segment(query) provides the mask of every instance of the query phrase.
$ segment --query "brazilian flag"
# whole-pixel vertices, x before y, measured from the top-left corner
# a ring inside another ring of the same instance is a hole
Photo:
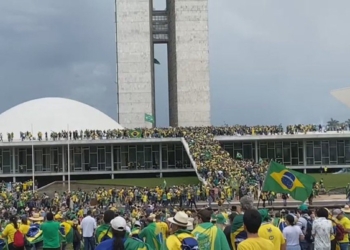
[[[271,161],[263,186],[262,191],[272,191],[278,193],[287,193],[291,195],[295,199],[303,202],[306,201],[312,192],[314,183],[316,182],[315,178],[309,175],[298,172],[288,169],[284,166],[278,163]]]
[[[132,130],[129,130],[128,133],[130,138],[141,138],[142,135],[141,130],[142,129],[136,129]]]

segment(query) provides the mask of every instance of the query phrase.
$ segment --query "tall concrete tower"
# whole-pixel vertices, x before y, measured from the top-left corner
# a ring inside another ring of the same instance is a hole
[[[156,107],[155,100],[154,67],[154,44],[166,43],[168,48],[168,63],[169,93],[163,93],[169,95],[169,103],[161,106],[169,109],[169,126],[205,126],[210,125],[210,101],[209,68],[208,19],[208,0],[167,0],[167,10],[154,10],[152,0],[116,0],[116,29],[117,63],[117,89],[118,111],[118,122],[126,128],[151,127],[151,123],[145,121],[145,114],[153,115],[156,122],[155,111]]]

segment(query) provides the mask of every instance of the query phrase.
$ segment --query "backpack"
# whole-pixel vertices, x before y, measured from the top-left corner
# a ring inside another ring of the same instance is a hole
[[[20,248],[24,247],[25,243],[25,239],[23,234],[17,229],[14,235],[14,239],[13,244],[15,247],[16,248]]]
[[[343,226],[340,224],[336,223],[336,225],[334,227],[334,232],[336,241],[341,241],[343,240],[346,233]]]
[[[303,218],[307,221],[307,225],[305,231],[305,240],[310,243],[312,243],[314,240],[312,234],[312,221],[309,219],[305,217]]]
[[[195,238],[191,237],[186,237],[188,238],[184,238],[181,242],[181,250],[199,250],[199,247],[198,242]]]

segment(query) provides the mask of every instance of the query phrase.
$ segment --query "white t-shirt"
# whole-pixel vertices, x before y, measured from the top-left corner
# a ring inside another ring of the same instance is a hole
[[[289,225],[283,229],[283,233],[284,237],[286,240],[287,246],[292,246],[299,245],[299,239],[300,235],[304,235],[303,234],[300,227],[296,225],[295,226],[291,226]]]
[[[96,221],[95,219],[90,216],[86,216],[82,221],[81,223],[81,227],[83,232],[83,237],[92,237],[97,226]]]

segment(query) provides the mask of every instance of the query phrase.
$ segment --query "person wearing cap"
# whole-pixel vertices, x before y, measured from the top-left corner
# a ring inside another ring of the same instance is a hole
[[[305,235],[307,234],[306,229],[307,231],[307,227],[308,221],[312,223],[312,218],[311,220],[310,214],[311,214],[308,208],[308,205],[304,204],[301,204],[298,209],[300,213],[300,216],[296,222],[296,226],[297,224],[301,229],[304,235]],[[310,249],[311,245],[312,244],[304,239],[299,241],[302,248],[303,249]]]
[[[262,221],[260,213],[255,209],[249,209],[251,210],[246,210],[243,216],[243,219],[244,229],[247,233],[247,239],[239,243],[237,247],[238,250],[270,250],[274,249],[274,246],[272,242],[266,239],[259,237],[258,232]]]
[[[104,212],[103,221],[104,223],[97,227],[95,234],[95,236],[97,244],[98,244],[107,239],[111,239],[113,236],[112,232],[110,230],[110,223],[115,216],[115,212],[111,210],[108,210]]]
[[[198,223],[199,223],[196,227],[191,233],[195,236],[199,243],[199,249],[208,249],[212,250],[221,249],[229,249],[229,246],[225,236],[224,232],[211,222],[211,218],[213,211],[209,209],[203,209],[197,212],[198,219]],[[207,247],[210,246],[210,248]]]
[[[127,225],[126,221],[123,217],[119,216],[112,220],[110,224],[113,237],[102,242],[96,247],[96,250],[115,250],[119,249],[128,250],[152,250],[155,248],[152,248],[147,244],[140,240],[129,237],[127,237]]]
[[[156,250],[160,250],[164,239],[163,238],[162,232],[160,227],[159,226],[155,221],[155,216],[156,215],[152,214],[147,218],[146,222],[147,226],[139,233],[139,238],[149,245],[152,249]]]
[[[338,241],[340,249],[341,250],[347,250],[348,248],[349,242],[349,238],[348,234],[350,233],[350,220],[346,217],[344,215],[343,211],[340,209],[334,209],[332,215],[333,213],[333,217],[336,219],[336,223],[338,223],[343,227],[345,232],[344,237],[342,241]]]
[[[286,243],[282,232],[277,227],[272,224],[271,223],[271,219],[267,210],[265,209],[260,209],[259,212],[261,216],[261,220],[262,222],[259,229],[258,233],[259,237],[269,240],[273,243],[274,247],[273,249],[278,250],[285,250],[286,248]]]
[[[187,228],[187,227],[191,225],[188,215],[185,212],[181,211],[176,213],[174,217],[172,217],[168,218],[168,222],[170,223],[170,230],[171,236],[167,237],[163,245],[163,250],[182,250],[183,240],[184,239],[194,239],[191,241],[198,243],[193,235]]]
[[[243,218],[243,214],[245,211],[249,210],[254,209],[254,200],[249,196],[243,196],[240,200],[241,209],[243,213],[237,215],[235,217],[232,224],[231,229],[231,243],[234,250],[237,249],[237,245],[241,242],[247,238],[247,234],[245,230],[244,229]]]

